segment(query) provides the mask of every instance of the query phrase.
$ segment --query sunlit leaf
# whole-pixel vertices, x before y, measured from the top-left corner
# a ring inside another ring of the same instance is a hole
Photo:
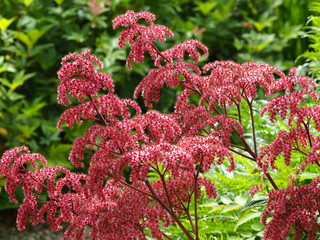
[[[196,3],[197,7],[203,15],[208,15],[212,9],[218,5],[218,2],[214,1],[207,1],[203,2],[201,1],[197,1]]]
[[[15,17],[8,19],[4,18],[0,19],[0,29],[2,30],[6,30],[9,26],[16,18],[17,17]]]
[[[232,204],[230,205],[229,205],[223,208],[222,213],[226,213],[229,212],[242,208],[242,206],[236,204]]]
[[[55,0],[55,1],[59,6],[63,4],[62,3],[65,1],[63,0]]]
[[[29,7],[33,1],[34,0],[23,0],[24,5],[27,7]]]
[[[16,32],[16,34],[17,38],[21,41],[30,49],[32,49],[37,42],[52,26],[50,25],[40,30],[38,29],[34,29],[30,30],[26,33],[20,32]]]

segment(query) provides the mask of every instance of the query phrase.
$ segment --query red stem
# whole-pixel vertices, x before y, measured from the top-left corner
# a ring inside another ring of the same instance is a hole
[[[171,211],[171,209],[166,206],[166,205],[158,196],[152,187],[148,180],[146,180],[145,183],[148,188],[152,194],[154,199],[167,211],[174,221],[178,224],[180,228],[184,233],[188,239],[193,240],[194,240],[192,236],[191,235],[178,218],[174,212],[175,211]]]
[[[265,173],[266,176],[271,184],[275,190],[278,190],[279,189],[274,181],[269,173]]]
[[[87,95],[90,101],[93,105],[95,109],[95,110],[99,116],[100,119],[102,123],[106,126],[108,125],[108,122],[99,111],[99,110],[96,105],[93,98],[89,95]]]
[[[195,227],[192,220],[189,209],[190,208],[191,196],[194,193],[190,193],[188,202],[188,206],[186,207],[181,199],[179,195],[176,191],[177,190],[173,189],[174,194],[175,194],[179,201],[182,207],[182,209],[186,214],[190,223],[192,228],[194,231],[195,233]]]

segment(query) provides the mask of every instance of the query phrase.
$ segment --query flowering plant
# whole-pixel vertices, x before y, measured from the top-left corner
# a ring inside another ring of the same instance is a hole
[[[267,64],[247,63],[240,64],[230,61],[219,61],[205,64],[201,69],[196,63],[209,53],[207,47],[197,40],[187,40],[161,52],[155,45],[156,41],[162,42],[174,35],[167,27],[154,24],[155,17],[152,13],[128,11],[113,20],[113,28],[125,27],[120,36],[119,45],[122,49],[128,41],[131,47],[126,66],[131,67],[131,62],[144,62],[145,51],[149,54],[156,68],[150,71],[137,87],[134,96],[141,94],[150,110],[143,113],[136,100],[119,98],[114,92],[114,84],[111,76],[96,70],[96,65],[102,69],[101,61],[87,50],[79,54],[71,53],[63,58],[58,75],[60,82],[58,89],[58,102],[67,106],[71,104],[70,95],[80,103],[68,109],[61,116],[57,126],[61,131],[65,122],[69,128],[86,120],[93,123],[83,136],[75,139],[69,157],[72,164],[83,169],[83,173],[75,173],[62,166],[45,166],[46,160],[42,155],[31,153],[25,145],[6,151],[1,160],[0,173],[7,177],[6,188],[12,202],[17,202],[14,191],[20,184],[24,193],[24,200],[18,211],[17,224],[19,230],[24,230],[27,222],[37,224],[47,220],[52,230],[63,229],[62,223],[68,223],[63,239],[84,239],[84,230],[89,226],[91,239],[146,239],[146,229],[150,230],[152,237],[157,239],[172,238],[160,229],[176,223],[187,239],[199,239],[197,203],[204,195],[214,199],[218,194],[213,183],[204,177],[203,173],[208,171],[213,164],[228,164],[228,171],[235,169],[234,154],[245,157],[256,163],[263,172],[274,190],[270,191],[266,209],[262,216],[262,223],[267,226],[263,239],[285,239],[294,228],[296,240],[306,234],[309,239],[316,239],[319,226],[320,192],[320,177],[315,177],[311,183],[301,186],[292,181],[286,189],[279,189],[269,171],[277,168],[276,162],[283,159],[287,166],[296,160],[291,156],[297,152],[303,156],[299,163],[299,170],[303,171],[309,165],[320,168],[320,107],[314,103],[318,98],[315,92],[316,85],[309,77],[295,75],[295,69],[291,70],[288,76],[278,69]],[[254,120],[253,104],[262,88],[263,97],[270,99],[262,109],[261,116],[268,112],[271,122],[282,121],[287,122],[287,128],[280,131],[271,143],[265,146],[258,146],[257,136],[259,132]],[[161,89],[165,84],[170,87],[181,86],[182,90],[177,99],[173,113],[164,114],[152,109],[152,102],[159,101]],[[250,127],[243,125],[242,115],[245,110],[250,114]],[[188,230],[180,219],[181,214],[185,216],[193,231]],[[44,190],[48,196],[46,201],[38,199]],[[258,192],[264,186],[256,186],[250,193]],[[195,210],[192,217],[190,210],[192,205]],[[197,100],[189,100],[196,94]],[[271,222],[266,220],[271,215]]]

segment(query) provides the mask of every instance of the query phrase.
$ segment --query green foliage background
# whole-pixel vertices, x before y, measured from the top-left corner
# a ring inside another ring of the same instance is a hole
[[[200,40],[209,47],[210,55],[206,61],[223,60],[266,62],[285,71],[294,66],[302,65],[301,69],[308,68],[314,76],[319,77],[319,25],[320,4],[310,4],[309,0],[170,0],[143,0],[139,1],[121,0],[101,0],[97,2],[103,7],[99,13],[94,13],[88,4],[89,0],[0,0],[0,155],[7,149],[23,144],[28,145],[33,152],[40,152],[47,157],[51,166],[56,164],[72,167],[67,159],[72,141],[76,136],[80,136],[85,126],[61,133],[55,128],[57,120],[65,108],[56,104],[56,88],[58,84],[56,73],[60,66],[61,57],[70,52],[79,52],[88,47],[104,62],[104,71],[112,75],[116,83],[117,93],[122,97],[131,98],[135,87],[152,66],[147,60],[144,64],[135,65],[131,71],[124,67],[127,54],[127,50],[117,48],[117,40],[119,32],[112,29],[111,21],[117,16],[130,9],[135,11],[148,10],[157,15],[156,23],[166,25],[175,33],[175,37],[162,44],[157,45],[161,51],[189,37]],[[243,159],[237,159],[240,167],[231,175],[227,175],[223,167],[211,169],[210,177],[216,183],[221,196],[215,201],[204,199],[200,206],[200,225],[201,239],[260,239],[263,228],[259,222],[260,209],[265,202],[263,195],[255,199],[250,199],[247,192],[251,185],[261,184],[260,174],[246,174],[253,171],[255,166]],[[161,100],[155,107],[162,112],[171,112],[177,91],[171,89],[164,89]],[[265,124],[268,135],[261,136],[261,141],[269,141],[276,130]],[[175,239],[183,239],[177,228],[173,227],[166,230]],[[285,173],[280,174],[277,181],[281,182],[292,169],[288,169]],[[309,53],[306,30],[311,37],[312,45]],[[307,30],[304,28],[310,15],[310,5],[313,10]],[[13,207],[7,202],[1,204],[0,208]],[[297,59],[303,52],[308,61],[304,64],[305,58]],[[0,177],[0,187],[6,181]],[[1,191],[1,200],[5,198],[5,193]]]

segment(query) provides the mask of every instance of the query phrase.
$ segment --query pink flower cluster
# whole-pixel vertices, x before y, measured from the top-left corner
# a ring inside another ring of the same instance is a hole
[[[264,184],[260,184],[262,185],[255,185],[250,188],[249,191],[248,190],[250,196],[253,197],[256,193],[261,192],[261,190],[264,186]]]
[[[80,125],[83,121],[82,119],[90,120],[88,121],[102,120],[105,125],[109,125],[119,121],[119,116],[126,118],[131,117],[129,106],[133,108],[138,116],[142,112],[139,106],[134,100],[128,99],[120,99],[117,95],[113,94],[108,94],[96,98],[91,101],[82,103],[74,107],[67,109],[62,115],[57,123],[57,127],[62,131],[62,124],[65,122],[71,129],[75,122]]]
[[[155,19],[156,19],[155,15],[147,11],[140,12],[136,13],[130,10],[124,14],[117,17],[113,20],[113,28],[115,29],[121,26],[127,27],[127,29],[121,32],[119,40],[119,47],[123,49],[127,40],[132,46],[129,55],[127,59],[127,64],[128,68],[131,68],[131,62],[133,61],[137,63],[140,63],[144,61],[144,52],[148,52],[153,59],[157,57],[158,54],[156,49],[152,42],[158,40],[163,43],[166,39],[165,37],[166,33],[169,37],[173,37],[174,35],[166,26],[160,25],[152,24]],[[145,19],[147,26],[142,24],[138,24],[139,19]]]
[[[287,121],[288,126],[290,126],[290,130],[283,130],[278,132],[278,136],[267,146],[262,150],[257,160],[259,164],[266,173],[268,166],[277,169],[275,162],[280,154],[281,152],[283,154],[285,163],[288,167],[290,165],[292,152],[296,151],[306,156],[305,160],[300,167],[303,171],[307,164],[316,164],[320,166],[320,161],[315,154],[319,145],[319,137],[316,137],[320,130],[320,109],[319,105],[307,106],[301,106],[307,96],[311,97],[315,102],[319,99],[314,89],[316,88],[316,84],[308,78],[304,76],[299,76],[293,75],[295,71],[291,71],[289,76],[283,77],[277,80],[277,84],[274,84],[269,87],[270,92],[284,90],[285,94],[276,97],[270,100],[263,108],[260,115],[264,115],[267,111],[270,115],[270,120],[274,123],[277,116]],[[307,152],[304,150],[308,148],[312,148]]]
[[[308,164],[319,165],[320,137],[320,106],[301,106],[301,102],[308,101],[308,94],[315,102],[318,98],[314,90],[316,86],[310,78],[295,75],[295,69],[291,70],[288,77],[278,69],[267,64],[246,63],[240,64],[230,61],[219,61],[205,64],[201,69],[195,64],[208,54],[208,48],[196,40],[187,40],[163,51],[158,50],[154,41],[164,42],[166,35],[172,37],[173,33],[165,26],[153,24],[156,16],[147,11],[139,12],[128,11],[113,20],[113,28],[125,27],[120,36],[119,47],[123,48],[127,42],[132,46],[127,61],[127,66],[131,69],[131,62],[143,63],[145,51],[149,53],[155,66],[135,89],[134,96],[142,95],[147,107],[152,107],[152,102],[159,101],[161,88],[165,85],[170,87],[181,86],[183,90],[177,99],[174,113],[164,114],[152,109],[143,114],[136,100],[120,99],[114,92],[112,76],[96,71],[95,66],[102,68],[102,62],[88,50],[80,54],[72,53],[63,58],[58,75],[60,82],[58,89],[58,103],[65,105],[71,104],[70,95],[80,101],[79,105],[67,109],[59,119],[57,126],[61,131],[64,123],[69,127],[86,121],[93,122],[83,136],[75,139],[68,159],[76,168],[87,166],[86,173],[74,173],[61,166],[47,167],[45,158],[39,154],[32,154],[27,147],[18,147],[8,151],[1,158],[0,173],[7,177],[6,186],[11,201],[16,202],[15,189],[21,184],[25,196],[17,218],[18,229],[23,230],[28,220],[33,224],[42,223],[46,218],[53,230],[62,229],[62,223],[69,223],[63,239],[83,239],[85,228],[90,228],[91,239],[147,239],[145,230],[149,229],[155,239],[170,238],[160,229],[174,223],[181,228],[187,239],[199,239],[197,210],[193,218],[190,213],[190,204],[197,208],[197,200],[206,195],[212,198],[217,197],[217,191],[213,183],[201,174],[208,171],[213,164],[229,164],[229,172],[235,168],[234,154],[238,154],[255,162],[264,172],[274,189],[269,195],[268,206],[262,216],[262,221],[267,227],[263,239],[281,240],[288,236],[293,226],[296,240],[306,233],[309,240],[315,240],[318,223],[320,193],[319,188],[320,178],[314,179],[311,184],[300,186],[291,185],[288,189],[279,190],[268,171],[270,167],[276,169],[276,161],[282,154],[286,165],[290,165],[294,151],[304,155],[305,159],[301,163],[300,170],[304,170]],[[261,115],[269,113],[271,122],[281,119],[287,123],[289,129],[279,131],[274,140],[260,151],[257,145],[253,106],[258,89],[262,89],[265,96],[272,98],[261,111]],[[251,126],[244,126],[240,115],[246,105],[251,119]],[[183,213],[192,230],[192,234],[179,218]],[[252,196],[265,185],[256,185],[249,191]],[[45,202],[39,199],[43,191],[48,192],[48,198]],[[190,102],[191,95],[198,95],[197,101]],[[248,141],[248,127],[251,131],[252,143]],[[280,90],[285,93],[275,97],[271,97]],[[108,90],[105,95],[97,94],[102,90]],[[267,223],[268,215],[272,215],[271,223]],[[144,20],[146,24],[139,24],[139,20]]]
[[[91,229],[90,235],[94,239],[103,237],[105,239],[145,239],[144,228],[150,228],[155,236],[161,239],[161,234],[158,229],[158,222],[161,220],[167,224],[171,223],[164,210],[150,204],[150,200],[148,196],[123,185],[119,185],[118,181],[110,180],[106,182],[102,180],[106,175],[101,178],[94,176],[83,174],[72,173],[68,169],[58,166],[46,167],[40,167],[40,162],[46,165],[46,160],[41,154],[32,154],[26,146],[15,148],[6,152],[1,159],[0,173],[6,176],[6,189],[9,194],[12,201],[17,202],[14,196],[16,188],[21,184],[24,195],[24,199],[22,204],[19,209],[17,219],[17,226],[19,230],[24,230],[28,221],[34,225],[44,222],[46,218],[52,230],[56,231],[62,229],[62,223],[70,223],[64,234],[64,239],[83,239],[85,229],[88,225]],[[44,190],[48,195],[48,199],[45,201],[40,200],[40,195]]]
[[[274,190],[269,193],[269,198],[267,204],[267,208],[263,214],[261,219],[263,224],[268,226],[266,230],[265,230],[263,239],[265,240],[269,239],[278,240],[286,239],[289,235],[292,228],[294,225],[295,236],[291,239],[296,240],[301,239],[306,232],[308,239],[309,240],[317,239],[317,233],[319,229],[319,223],[318,221],[320,205],[320,177],[316,177],[309,185],[294,187],[289,187],[288,189],[278,190]],[[272,219],[268,224],[267,221],[268,215],[272,215]]]
[[[308,141],[308,135],[305,129],[300,128],[295,130],[295,128],[288,131],[282,131],[278,132],[278,136],[268,145],[262,150],[259,156],[258,161],[259,164],[266,173],[269,166],[276,170],[275,162],[277,157],[280,153],[283,153],[285,163],[288,167],[290,164],[292,151],[300,149],[298,146],[307,147]],[[261,160],[265,158],[262,164]]]
[[[69,94],[78,99],[78,101],[83,102],[85,96],[95,96],[101,89],[108,90],[113,93],[114,89],[113,81],[110,75],[103,73],[97,72],[94,65],[98,65],[102,69],[102,64],[100,60],[95,56],[91,54],[90,50],[87,50],[80,54],[74,53],[69,54],[63,58],[61,64],[62,66],[58,72],[58,76],[60,80],[60,84],[58,88],[58,102],[64,105],[68,105],[71,103],[67,96]]]

